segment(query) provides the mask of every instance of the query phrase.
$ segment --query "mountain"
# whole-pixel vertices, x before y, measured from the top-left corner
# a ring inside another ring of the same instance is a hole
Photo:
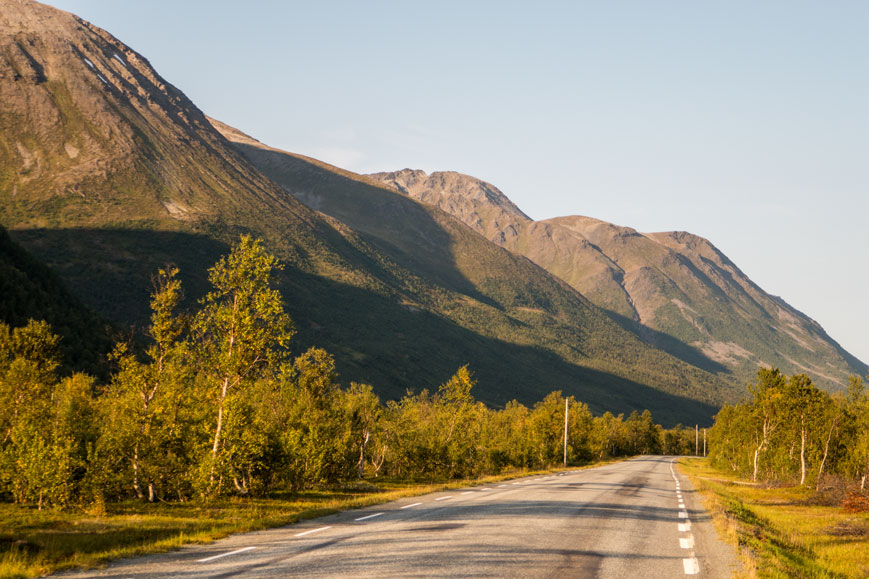
[[[70,14],[27,0],[3,0],[0,28],[0,220],[15,240],[51,267],[79,298],[117,324],[145,324],[153,272],[171,262],[179,266],[190,303],[206,291],[206,271],[243,232],[255,234],[286,264],[279,285],[299,332],[295,342],[297,351],[315,344],[334,354],[342,379],[369,382],[386,398],[400,397],[408,388],[435,387],[463,364],[470,364],[480,382],[474,395],[495,406],[515,398],[530,404],[556,388],[587,402],[596,410],[630,411],[649,407],[663,423],[709,421],[717,405],[735,396],[728,382],[651,347],[623,329],[566,283],[529,261],[483,239],[456,218],[368,179],[302,156],[275,151],[216,122],[223,135],[188,98],[159,75],[143,57],[106,32]]]
[[[539,389],[533,384],[541,378],[521,380],[541,394],[558,387],[570,392],[577,379],[582,398],[598,409],[608,407],[604,401],[620,395],[625,385],[604,384],[597,373],[601,371],[652,386],[659,394],[628,387],[631,392],[642,397],[644,405],[654,405],[660,412],[669,413],[654,398],[662,393],[699,398],[712,404],[734,399],[736,393],[730,384],[646,345],[622,328],[567,284],[526,260],[489,242],[444,211],[410,198],[367,178],[308,157],[272,148],[219,121],[211,120],[220,131],[254,165],[285,190],[312,207],[347,224],[382,255],[426,280],[436,280],[439,287],[463,296],[461,309],[450,306],[441,313],[489,338],[557,354],[562,359],[595,372],[571,378],[564,377]],[[542,359],[522,371],[545,376],[552,370],[551,362]],[[485,357],[469,359],[476,370]],[[505,363],[501,357],[491,360],[496,365]]]
[[[497,188],[476,178],[451,172],[426,173],[407,169],[395,172],[374,174],[369,176],[405,194],[450,212],[488,239],[516,253],[525,256],[567,282],[644,340],[708,371],[731,376],[740,383],[752,381],[758,366],[775,366],[788,373],[807,373],[818,384],[832,390],[845,388],[849,374],[865,375],[867,366],[839,346],[818,323],[777,297],[767,294],[706,239],[686,232],[644,233],[588,217],[574,216],[535,221],[525,215]]]

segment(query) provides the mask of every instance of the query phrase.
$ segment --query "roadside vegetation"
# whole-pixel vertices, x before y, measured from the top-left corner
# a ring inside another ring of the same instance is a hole
[[[339,385],[332,356],[315,347],[292,359],[288,352],[294,329],[272,280],[280,265],[256,240],[246,236],[208,272],[211,289],[193,311],[181,311],[183,293],[176,268],[166,268],[155,276],[148,336],[117,344],[110,358],[112,370],[107,380],[62,370],[58,337],[47,322],[32,320],[16,328],[0,323],[0,576],[33,576],[70,566],[95,564],[110,558],[171,548],[192,541],[210,540],[234,532],[285,524],[305,518],[495,476],[502,477],[548,469],[563,463],[565,407],[568,421],[567,460],[572,466],[638,454],[693,452],[695,431],[678,427],[664,431],[649,412],[594,416],[586,404],[556,390],[530,408],[515,401],[495,410],[475,400],[471,392],[475,382],[467,366],[434,391],[409,392],[399,400],[383,403],[368,384]]]
[[[775,369],[762,369],[750,389],[750,399],[741,405],[722,407],[709,434],[709,459],[682,459],[683,468],[703,495],[724,537],[739,546],[747,576],[782,578],[791,577],[832,578],[869,576],[869,434],[869,396],[860,377],[852,377],[847,394],[831,395],[816,388],[805,375],[787,376]]]

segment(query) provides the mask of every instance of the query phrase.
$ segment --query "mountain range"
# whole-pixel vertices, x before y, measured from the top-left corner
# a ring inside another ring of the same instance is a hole
[[[768,351],[747,347],[764,342],[765,333],[747,343],[708,332],[716,341],[746,348],[744,370],[726,363],[726,356],[702,340],[668,334],[658,301],[640,302],[636,288],[645,284],[655,296],[653,267],[632,264],[684,251],[679,244],[704,246],[696,252],[711,260],[711,250],[692,237],[638,236],[655,242],[656,257],[633,255],[628,242],[618,254],[604,242],[612,225],[600,223],[599,237],[574,217],[559,223],[533,222],[492,186],[455,174],[456,182],[476,183],[483,197],[497,200],[480,205],[477,224],[457,209],[474,203],[474,194],[454,187],[448,204],[437,186],[426,186],[429,198],[410,191],[401,179],[358,175],[304,156],[273,149],[206,115],[155,71],[145,58],[108,33],[71,14],[28,0],[4,0],[0,18],[0,222],[18,245],[51,268],[72,294],[117,326],[147,322],[151,275],[168,263],[179,265],[189,304],[206,291],[206,271],[244,232],[256,235],[286,264],[278,283],[297,327],[296,350],[319,345],[334,355],[343,381],[370,382],[383,397],[396,398],[409,389],[433,388],[466,363],[478,378],[476,398],[497,406],[515,398],[531,404],[554,389],[577,396],[599,412],[650,409],[661,423],[708,423],[720,403],[737,399],[744,388],[741,382],[753,363],[777,363]],[[815,359],[779,345],[772,347],[811,369],[821,364],[823,331],[815,323],[813,335],[783,324],[818,353]],[[510,239],[545,225],[564,241],[526,251]],[[700,327],[715,328],[714,311],[673,294],[681,303],[696,310]],[[771,322],[745,300],[743,331]],[[842,349],[826,374],[837,380],[849,371]],[[610,275],[615,280],[595,293],[580,280]],[[585,241],[598,253],[574,250]],[[593,264],[595,273],[571,270]],[[744,292],[757,301],[762,291]],[[797,316],[779,300],[783,312]],[[671,272],[659,263],[660,276]],[[537,253],[553,253],[549,262]],[[733,306],[721,300],[722,312]]]
[[[778,297],[767,294],[708,240],[684,231],[644,233],[589,217],[573,216],[536,221],[528,217],[495,186],[472,177],[452,172],[426,173],[420,170],[405,170],[369,175],[409,196],[449,212],[493,242],[526,257],[562,279],[609,313],[610,317],[651,344],[706,370],[732,375],[741,382],[751,381],[759,366],[775,366],[790,374],[806,373],[818,384],[833,390],[844,388],[849,375],[865,373],[865,365],[831,339],[819,324]]]

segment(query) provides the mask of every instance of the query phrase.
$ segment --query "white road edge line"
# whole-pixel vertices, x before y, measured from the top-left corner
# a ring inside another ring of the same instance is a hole
[[[327,527],[323,527],[311,530],[296,534],[296,535],[293,536],[300,537],[305,536],[311,534],[323,531],[332,528],[331,526],[325,526]]]
[[[380,516],[384,514],[383,512],[373,514],[369,515],[354,519],[356,520],[354,521],[361,521],[369,519]]]
[[[680,548],[685,549],[690,549],[694,547],[694,540],[693,535],[690,535],[686,538],[679,538],[680,544]]]
[[[423,504],[422,502],[416,502],[418,503],[413,503],[399,508],[401,509],[406,509]]]
[[[252,545],[251,547],[242,548],[237,550],[210,557],[197,560],[198,563],[203,563],[211,561],[232,555],[251,550],[258,548]]]
[[[692,557],[688,558],[683,558],[683,562],[684,572],[687,575],[694,575],[699,574],[700,570],[699,562],[696,557]]]
[[[690,532],[691,526],[691,525],[690,521],[686,521],[685,523],[678,523],[678,526],[679,532]]]

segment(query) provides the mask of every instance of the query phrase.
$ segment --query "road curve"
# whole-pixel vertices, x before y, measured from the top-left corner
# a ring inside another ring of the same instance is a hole
[[[649,456],[586,470],[570,471],[421,496],[359,510],[345,512],[282,528],[237,535],[206,545],[193,545],[173,552],[117,561],[102,569],[60,575],[75,578],[221,577],[580,577],[664,579],[694,575],[702,577],[730,577],[737,564],[733,549],[719,542],[708,517],[689,482],[674,469],[674,457]]]

